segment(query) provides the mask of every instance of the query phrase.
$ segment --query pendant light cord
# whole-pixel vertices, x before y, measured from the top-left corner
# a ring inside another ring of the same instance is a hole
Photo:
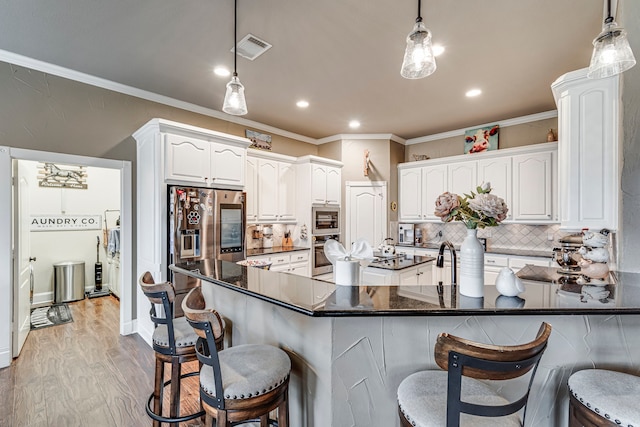
[[[234,71],[233,76],[237,78],[237,0],[234,0]]]
[[[611,13],[611,0],[607,0],[607,17],[604,22],[606,24],[608,24],[614,21],[614,19]]]
[[[416,19],[416,23],[422,22],[421,11],[421,0],[418,0],[418,15]]]

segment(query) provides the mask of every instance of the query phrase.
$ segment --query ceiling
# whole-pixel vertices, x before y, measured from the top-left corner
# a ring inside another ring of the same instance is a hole
[[[245,87],[249,114],[243,118],[315,139],[343,133],[390,133],[408,139],[556,109],[549,85],[563,73],[588,66],[593,38],[601,31],[603,0],[423,0],[422,15],[427,27],[433,32],[433,40],[447,49],[437,60],[437,72],[421,80],[405,80],[399,75],[407,36],[417,15],[417,0],[238,0],[238,40],[250,33],[274,45],[254,61],[238,58],[238,75]],[[220,111],[227,81],[211,72],[216,65],[233,66],[233,0],[91,0],[2,0],[0,18],[0,49],[196,105]],[[477,98],[465,98],[465,92],[471,88],[480,88],[484,93]],[[352,118],[362,122],[357,132],[347,126]],[[308,99],[310,106],[303,110],[294,105],[300,99]]]

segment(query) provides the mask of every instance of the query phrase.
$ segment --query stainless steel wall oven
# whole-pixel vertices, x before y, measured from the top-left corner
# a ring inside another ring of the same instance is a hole
[[[318,235],[312,237],[313,246],[311,251],[312,259],[312,276],[330,273],[333,271],[333,266],[324,254],[324,245],[327,240],[333,239],[339,241],[339,235]]]
[[[312,235],[336,235],[340,234],[340,207],[313,206],[312,209]]]

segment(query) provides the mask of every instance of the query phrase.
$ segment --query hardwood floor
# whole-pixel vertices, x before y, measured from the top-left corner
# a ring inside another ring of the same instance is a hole
[[[153,389],[154,351],[137,335],[119,336],[119,301],[114,297],[110,296],[69,303],[74,322],[31,331],[19,357],[12,362],[11,366],[0,370],[0,426],[11,427],[134,426],[151,426],[152,422],[145,412],[146,400]],[[182,382],[182,412],[191,412],[198,404],[198,377],[192,377]],[[197,369],[196,362],[187,367],[185,371]],[[179,426],[199,425],[196,420]]]

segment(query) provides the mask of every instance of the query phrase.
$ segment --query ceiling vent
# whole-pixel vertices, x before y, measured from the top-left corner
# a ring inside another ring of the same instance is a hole
[[[272,45],[263,40],[262,40],[251,34],[247,34],[243,39],[238,42],[237,49],[237,54],[243,57],[252,61],[254,60],[265,52],[272,47]],[[234,52],[233,47],[230,51]]]

